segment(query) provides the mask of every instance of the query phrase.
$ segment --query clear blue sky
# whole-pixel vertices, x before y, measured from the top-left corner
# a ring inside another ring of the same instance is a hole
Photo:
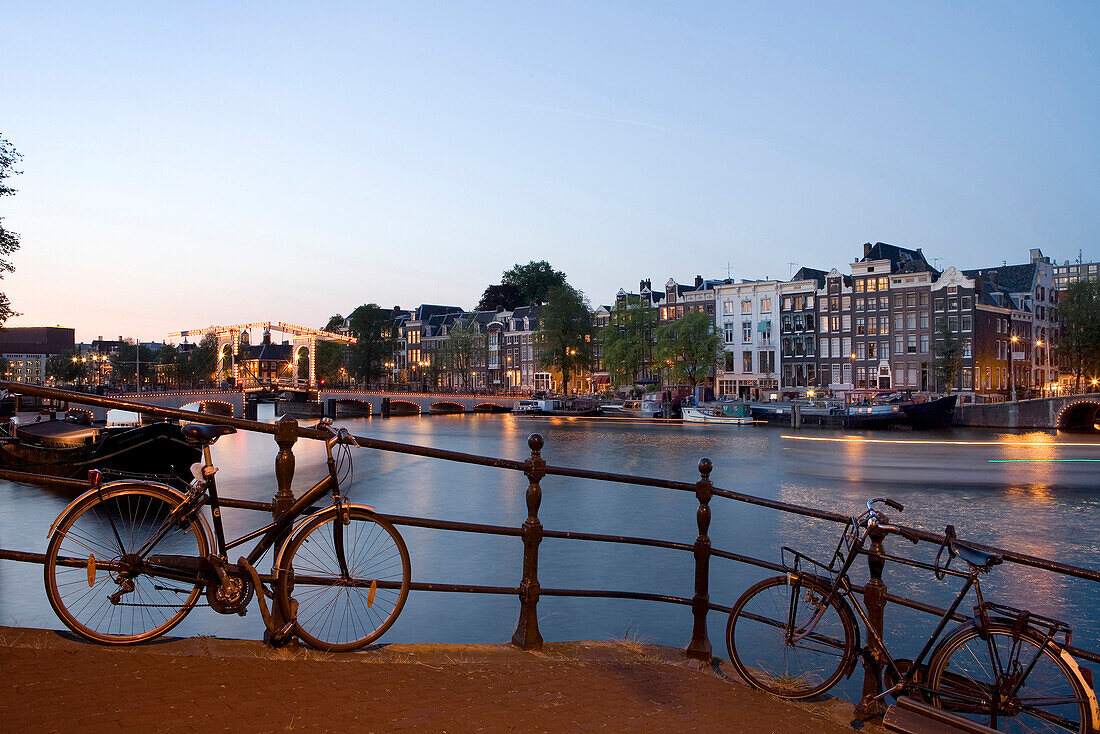
[[[1,284],[22,316],[8,323],[74,325],[79,339],[125,334],[153,340],[174,329],[256,320],[286,320],[315,326],[364,302],[410,307],[424,301],[469,306],[513,263],[546,258],[597,304],[644,278],[725,277],[787,277],[790,264],[843,268],[869,239],[913,247],[960,268],[1026,260],[1031,246],[1059,259],[1099,259],[1100,191],[1100,2],[733,3],[552,2],[73,3],[9,2],[0,9],[0,131],[25,155],[17,196],[0,200],[0,216],[24,239],[14,272]]]

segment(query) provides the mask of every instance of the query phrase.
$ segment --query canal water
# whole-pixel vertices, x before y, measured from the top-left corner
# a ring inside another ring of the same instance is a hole
[[[551,464],[694,482],[700,457],[711,458],[716,487],[837,512],[859,514],[867,497],[885,495],[906,505],[897,521],[934,532],[954,523],[961,537],[1089,568],[1100,568],[1100,437],[1049,432],[1013,433],[960,430],[927,433],[792,431],[774,427],[704,426],[480,415],[337,420],[355,434],[517,460],[528,458],[527,435],[538,431],[547,441],[542,456]],[[387,513],[519,527],[526,516],[526,480],[520,473],[364,449],[356,449],[351,499]],[[697,534],[694,493],[551,476],[544,479],[540,518],[545,528],[650,537],[692,544]],[[543,587],[614,589],[692,597],[693,561],[691,553],[614,544],[548,539],[541,546],[539,578]],[[628,638],[682,647],[691,635],[690,607],[642,601],[543,597],[537,610],[545,640]],[[517,623],[518,601],[512,596],[413,592],[396,624],[380,641],[501,643],[509,639]],[[522,544],[520,539],[401,527],[410,550],[414,581],[515,586],[521,576]],[[715,548],[776,561],[784,544],[826,560],[836,545],[840,526],[715,497],[710,534]],[[990,599],[1069,621],[1075,628],[1074,644],[1100,650],[1100,585],[1005,563],[982,581]],[[0,547],[44,552],[50,525],[71,498],[66,492],[0,482]],[[222,495],[264,501],[273,495],[275,445],[271,436],[240,433],[220,439],[213,449]],[[40,566],[0,561],[0,625],[61,628],[45,597]],[[255,608],[246,617],[222,616],[199,607],[175,632],[259,639],[264,629]],[[942,605],[953,596],[957,581],[935,582],[931,574],[888,565],[884,576],[890,591]],[[772,573],[716,558],[711,565],[711,601],[730,606],[750,584]],[[891,652],[910,657],[936,620],[892,606],[886,612]],[[304,439],[296,445],[295,491],[300,493],[324,474],[323,447]],[[226,509],[226,532],[235,537],[266,523],[261,513]],[[932,561],[936,547],[890,538],[890,551]],[[725,614],[711,613],[709,631],[715,654],[725,657]],[[851,683],[837,692],[857,697]]]

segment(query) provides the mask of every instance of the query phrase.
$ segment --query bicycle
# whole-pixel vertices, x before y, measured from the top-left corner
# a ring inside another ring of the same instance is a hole
[[[827,691],[855,670],[861,649],[856,612],[868,631],[868,653],[883,662],[887,689],[877,697],[907,695],[1002,731],[1095,732],[1100,725],[1100,713],[1088,671],[1083,671],[1065,649],[1072,633],[1064,622],[984,600],[978,578],[1004,559],[957,540],[953,526],[948,525],[934,564],[884,554],[879,543],[887,534],[897,534],[917,544],[919,537],[906,528],[893,525],[875,505],[881,503],[902,512],[902,505],[884,497],[867,500],[867,511],[848,522],[828,565],[785,546],[780,555],[786,574],[761,581],[744,592],[731,610],[725,636],[731,661],[742,678],[752,686],[786,699],[812,698]],[[914,661],[894,660],[853,591],[848,572],[861,552],[931,571],[939,581],[950,575],[965,581]],[[937,641],[972,587],[976,596],[975,616]],[[966,572],[948,568],[956,556],[967,562]],[[863,551],[869,537],[876,546]]]
[[[236,433],[233,427],[194,424],[183,427],[183,434],[203,450],[203,465],[185,491],[160,482],[127,480],[104,482],[99,472],[90,472],[92,488],[72,502],[51,526],[44,573],[48,601],[64,624],[80,636],[103,644],[124,645],[148,641],[173,629],[206,595],[206,603],[218,613],[244,615],[255,595],[267,630],[265,638],[278,645],[297,637],[317,649],[336,652],[354,650],[374,641],[394,623],[406,600],[410,585],[410,561],[406,545],[397,530],[368,506],[349,504],[339,486],[351,477],[351,446],[356,442],[345,429],[334,429],[326,418],[317,426],[332,433],[325,442],[328,473],[266,526],[226,543],[210,448],[221,436]],[[261,576],[254,568],[264,554],[275,548],[273,573]],[[226,552],[258,538],[249,554],[231,565]],[[312,504],[331,491],[333,506],[318,510]],[[208,506],[213,529],[201,510]],[[340,446],[339,465],[332,451]]]

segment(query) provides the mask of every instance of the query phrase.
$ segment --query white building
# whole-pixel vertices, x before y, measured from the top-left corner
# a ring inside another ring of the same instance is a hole
[[[744,398],[760,398],[778,390],[781,367],[778,347],[779,315],[779,280],[743,280],[739,283],[728,282],[715,285],[716,325],[724,339],[725,359],[717,368],[716,394]]]

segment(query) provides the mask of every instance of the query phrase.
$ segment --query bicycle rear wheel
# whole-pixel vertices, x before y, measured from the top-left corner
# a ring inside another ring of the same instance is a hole
[[[833,598],[829,604],[822,604],[828,589],[812,582],[780,576],[761,581],[744,592],[732,609],[727,626],[727,649],[732,663],[744,680],[755,687],[786,699],[810,698],[825,692],[839,681],[854,660],[856,632],[851,612],[839,598]]]
[[[1061,657],[1061,650],[1045,642],[1044,638],[1029,630],[1016,635],[1011,624],[991,623],[986,641],[974,626],[965,627],[942,644],[929,663],[928,685],[932,704],[1003,732],[1079,732],[1083,734],[1092,730],[1089,698],[1077,675]],[[1015,692],[1016,684],[1026,671],[1026,677]]]
[[[407,598],[411,576],[409,555],[404,541],[392,525],[365,508],[351,506],[347,526],[340,522],[334,509],[322,511],[305,523],[287,543],[279,555],[277,592],[279,604],[286,619],[296,619],[296,634],[313,648],[335,652],[355,650],[377,639],[394,623]],[[337,542],[342,542],[347,574],[342,572],[337,551]]]
[[[127,484],[88,493],[60,520],[48,544],[44,571],[47,599],[63,623],[80,636],[105,644],[132,644],[152,639],[169,631],[185,617],[199,599],[204,585],[197,580],[183,581],[148,575],[141,559],[133,555],[158,532],[171,511],[183,498],[171,489],[153,484]],[[172,525],[150,554],[184,557],[197,560],[206,556],[208,546],[205,528],[197,517]]]

